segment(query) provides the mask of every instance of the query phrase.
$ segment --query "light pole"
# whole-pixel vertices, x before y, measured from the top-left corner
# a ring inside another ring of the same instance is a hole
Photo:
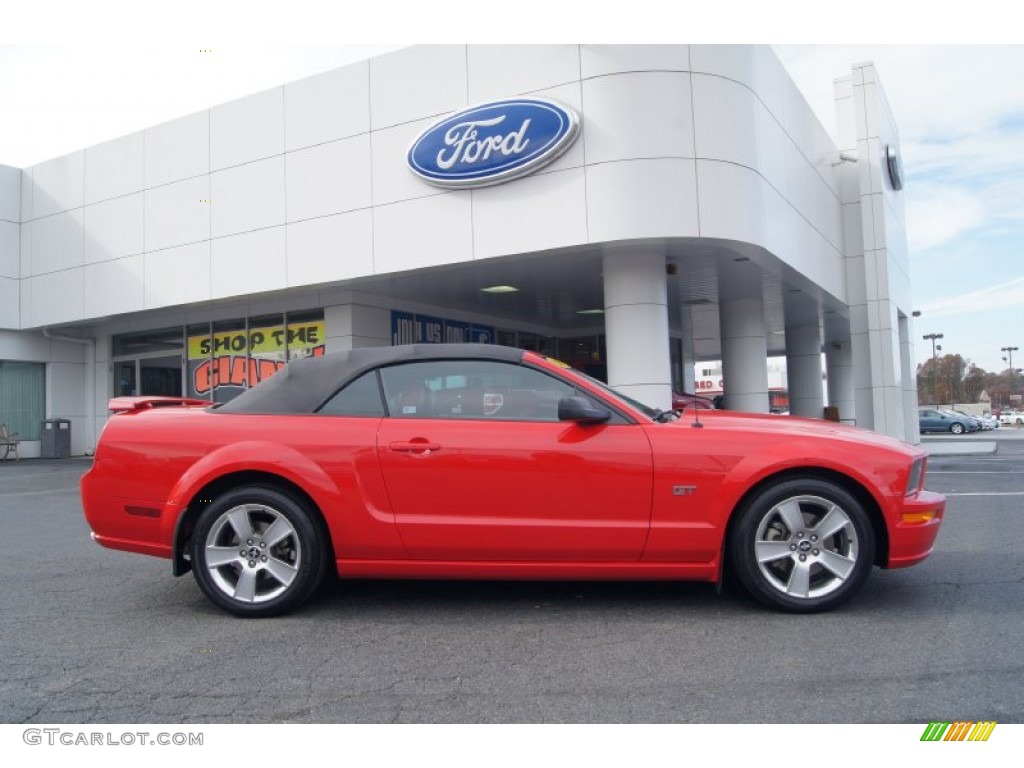
[[[923,340],[930,340],[932,344],[932,360],[933,366],[931,374],[932,382],[932,392],[933,406],[937,408],[936,381],[937,372],[936,351],[936,341],[945,337],[942,333],[931,333],[923,336]]]
[[[1008,356],[1010,376],[1009,385],[1009,398],[1012,409],[1013,397],[1013,376],[1014,372],[1012,360],[1012,351],[1018,351],[1019,347],[1013,346],[1001,347],[1001,351],[1006,352]]]

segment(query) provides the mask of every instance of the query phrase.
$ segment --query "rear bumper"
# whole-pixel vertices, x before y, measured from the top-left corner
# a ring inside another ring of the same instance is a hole
[[[172,557],[171,536],[168,530],[168,519],[176,517],[173,510],[152,501],[118,498],[108,493],[105,483],[97,475],[95,467],[82,477],[80,487],[84,516],[92,531],[91,535],[94,541],[106,548],[168,558]]]
[[[912,566],[926,559],[932,553],[945,511],[946,500],[944,496],[930,491],[921,491],[915,495],[905,498],[900,507],[895,524],[890,529],[889,557],[885,567],[892,569]]]

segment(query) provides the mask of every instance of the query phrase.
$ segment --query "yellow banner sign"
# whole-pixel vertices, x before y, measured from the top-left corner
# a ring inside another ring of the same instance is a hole
[[[189,336],[188,341],[188,359],[193,360],[203,360],[212,357],[248,355],[262,357],[274,357],[284,361],[286,350],[310,350],[323,345],[325,337],[324,320],[302,323],[290,323],[286,326],[277,325],[221,332],[210,335]]]

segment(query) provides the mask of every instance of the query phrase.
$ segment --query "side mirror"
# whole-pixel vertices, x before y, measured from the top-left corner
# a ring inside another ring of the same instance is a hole
[[[572,421],[584,425],[603,423],[611,418],[611,412],[604,408],[596,407],[587,399],[580,397],[566,397],[560,399],[558,403],[558,417],[560,421]]]

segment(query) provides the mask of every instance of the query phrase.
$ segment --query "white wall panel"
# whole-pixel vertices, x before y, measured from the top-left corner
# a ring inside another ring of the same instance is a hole
[[[419,134],[433,123],[435,119],[431,118],[374,131],[371,136],[372,152],[372,201],[374,205],[384,205],[402,200],[407,200],[444,193],[442,189],[432,186],[416,176],[410,170],[406,160],[408,150]]]
[[[41,332],[26,332],[0,331],[0,359],[6,359],[33,362],[48,362],[50,359],[51,341],[43,336]]]
[[[22,171],[16,168],[0,165],[0,220],[4,220],[17,223],[21,221],[21,183]]]
[[[694,74],[693,79],[693,103],[696,149],[698,158],[721,160],[742,165],[760,171],[757,134],[759,105],[756,95],[745,86],[728,79]]]
[[[517,182],[473,191],[473,220],[474,256],[479,258],[528,252],[578,244],[587,241],[587,214],[584,169],[578,168],[535,176]]]
[[[211,203],[205,201],[210,200],[210,181],[206,175],[147,190],[145,194],[145,247],[148,252],[192,242],[209,239],[211,228]]]
[[[145,130],[145,185],[150,188],[208,173],[210,169],[210,140],[209,111],[202,111]]]
[[[683,159],[625,161],[588,166],[586,172],[589,238],[592,243],[625,239],[652,237],[698,237],[697,200],[694,161]]]
[[[759,170],[768,183],[787,199],[789,195],[786,167],[786,148],[789,143],[789,139],[773,115],[763,105],[759,104],[755,107],[756,115],[756,135]]]
[[[40,326],[73,321],[82,319],[84,304],[82,267],[41,275],[30,278],[31,283],[30,326]]]
[[[772,253],[784,259],[792,259],[794,251],[794,233],[800,230],[802,222],[799,216],[788,201],[772,187],[763,182],[759,185],[760,191],[761,219],[763,223],[763,240],[761,244]],[[796,258],[800,258],[799,253]]]
[[[373,210],[375,270],[378,274],[472,260],[472,230],[470,192],[450,192],[445,194],[386,206],[379,206]]]
[[[762,245],[765,239],[764,208],[764,182],[756,172],[742,166],[726,162],[699,160],[697,164],[698,183],[700,191],[700,233],[702,237],[722,238]]]
[[[215,298],[276,290],[286,287],[286,236],[284,226],[271,228],[213,240],[211,251],[211,295]]]
[[[471,45],[467,47],[468,69],[468,101],[472,103],[511,97],[579,80],[580,74],[579,45]]]
[[[144,264],[145,283],[144,292],[144,304],[147,309],[204,301],[210,298],[211,245],[209,240],[145,254]]]
[[[32,234],[32,226],[27,223],[20,225],[20,277],[27,278],[33,274],[31,268]]]
[[[83,265],[83,217],[82,208],[34,221],[29,225],[32,229],[32,268],[35,275],[61,270]]]
[[[140,191],[144,188],[144,132],[138,132],[85,149],[85,205]]]
[[[84,151],[79,151],[71,154],[41,163],[33,167],[33,218],[38,218],[81,207],[83,203],[84,185]]]
[[[31,299],[32,295],[32,279],[27,277],[20,280],[20,327],[27,328],[32,326],[32,316],[33,304]]]
[[[138,311],[144,308],[143,296],[144,292],[143,278],[144,274],[143,256],[140,254],[120,259],[89,265],[84,268],[84,312],[86,317],[100,317]]]
[[[272,226],[282,225],[285,221],[285,160],[284,155],[250,163],[211,174],[210,179],[212,207],[212,234],[214,238]]]
[[[282,86],[215,107],[210,110],[210,148],[211,172],[245,163],[282,154],[284,150],[284,96]]]
[[[585,81],[583,85],[583,101],[586,110],[585,125],[586,159],[588,163],[599,163],[623,159],[669,157],[693,157],[694,142],[691,112],[690,76],[685,73],[667,73],[655,72],[616,75]]]
[[[0,276],[0,329],[16,329],[20,327],[20,280],[6,277]]]
[[[372,215],[371,210],[365,209],[343,214],[323,217],[287,225],[287,282],[289,286],[311,285],[373,274],[373,242]]]
[[[543,174],[561,171],[570,168],[578,168],[583,166],[585,161],[585,146],[587,127],[587,120],[583,118],[580,133],[572,146],[553,162],[540,169],[536,174]],[[582,106],[583,102],[582,85],[578,82],[574,82],[565,85],[539,91],[530,95],[552,99],[572,108],[582,117],[583,111]]]
[[[368,132],[370,127],[369,106],[369,62],[362,62],[313,76],[284,86],[285,110],[285,148],[289,151]]]
[[[783,83],[790,79],[789,74],[770,46],[764,45],[752,47],[751,54],[753,61],[753,89],[759,99],[772,115],[781,115],[783,108]]]
[[[694,45],[690,47],[690,59],[692,71],[696,73],[713,74],[736,81],[754,91],[756,80],[755,74],[756,64],[751,47],[744,45],[718,44],[714,45]]]
[[[20,225],[9,221],[0,220],[0,277],[19,278],[21,266],[20,247]]]
[[[690,45],[580,45],[581,72],[584,79],[623,72],[648,71],[671,71],[682,72],[690,70]]]
[[[81,416],[85,410],[84,363],[50,362],[47,373],[47,402],[49,414],[55,418],[63,418]],[[72,425],[72,437],[74,437],[74,425]]]
[[[369,133],[353,138],[332,142],[307,149],[288,153],[286,159],[287,216],[290,222],[369,207],[371,203],[371,154]]]
[[[32,214],[34,191],[33,169],[30,168],[21,170],[21,206],[20,221],[25,222],[33,219]]]
[[[422,45],[402,50],[370,60],[370,91],[371,127],[375,129],[454,111],[467,105],[466,47],[462,45]]]
[[[85,207],[83,213],[85,228],[84,253],[84,263],[90,264],[140,253],[144,250],[144,195],[140,192],[135,194],[116,198]]]

